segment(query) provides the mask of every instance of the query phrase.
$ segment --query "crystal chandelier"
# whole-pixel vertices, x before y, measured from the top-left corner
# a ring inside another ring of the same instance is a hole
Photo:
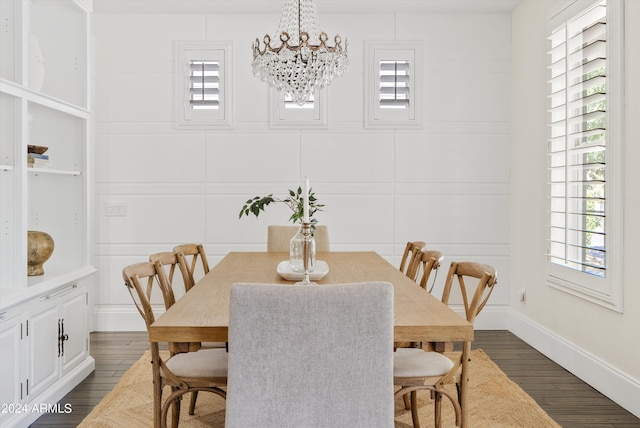
[[[334,36],[334,46],[327,45],[328,37],[325,32],[319,32],[315,0],[285,0],[277,33],[281,42],[279,46],[271,46],[272,39],[268,34],[263,37],[264,46],[262,49],[258,38],[252,45],[253,54],[252,69],[254,75],[286,95],[290,95],[297,104],[302,105],[316,92],[345,72],[348,64],[346,39],[343,48],[341,36]]]

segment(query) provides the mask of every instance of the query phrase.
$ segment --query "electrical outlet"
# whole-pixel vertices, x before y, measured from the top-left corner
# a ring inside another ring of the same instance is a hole
[[[122,201],[111,201],[106,203],[105,212],[105,216],[126,216],[126,202]]]

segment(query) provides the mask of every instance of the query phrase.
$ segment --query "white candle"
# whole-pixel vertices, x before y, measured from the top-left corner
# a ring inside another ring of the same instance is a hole
[[[309,180],[306,176],[305,179],[303,189],[303,195],[304,199],[303,206],[303,222],[308,224],[309,220],[309,192],[310,188],[309,187]]]

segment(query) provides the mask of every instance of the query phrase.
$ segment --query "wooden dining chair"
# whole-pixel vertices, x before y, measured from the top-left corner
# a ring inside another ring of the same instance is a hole
[[[202,244],[191,243],[178,245],[173,248],[173,251],[177,254],[180,268],[184,277],[188,277],[190,278],[185,280],[185,286],[188,281],[189,283],[189,287],[187,291],[203,276],[210,271],[205,249]],[[200,260],[201,269],[199,266],[198,260]]]
[[[419,286],[430,293],[433,289],[437,275],[443,256],[441,252],[436,250],[429,250],[424,248],[419,251],[416,251],[415,255],[412,260],[413,265],[409,268],[411,272],[415,273],[415,280]],[[429,285],[429,280],[433,272],[434,276],[430,286]]]
[[[267,248],[267,252],[290,252],[290,242],[293,237],[299,230],[299,226],[281,225],[268,225]],[[328,227],[325,225],[316,225],[313,235],[316,241],[316,251],[321,252],[326,252],[330,251],[330,245]]]
[[[169,284],[175,295],[176,291],[174,285],[174,276],[176,272],[176,268],[181,271],[181,274],[184,292],[179,294],[186,293],[194,284],[192,283],[193,279],[192,276],[183,271],[180,266],[178,257],[178,253],[166,251],[152,254],[148,257],[150,262],[159,262],[165,270],[165,275]]]
[[[413,260],[417,253],[425,247],[426,243],[422,241],[409,241],[406,245],[403,254],[399,268],[400,271],[410,278],[415,281],[417,273],[411,270]]]
[[[426,245],[426,243],[422,241],[410,241],[406,244],[400,264],[399,270],[414,281],[417,279],[417,272],[412,271],[414,260],[419,253]],[[415,347],[417,343],[411,342],[394,342],[394,348],[411,347]],[[406,408],[409,409],[409,404],[407,400]]]
[[[393,383],[393,288],[389,282],[372,282],[324,286],[296,286],[272,284],[234,284],[231,289],[229,317],[229,376],[227,392],[226,428],[324,428],[347,427],[390,428],[394,426]]]
[[[458,354],[453,360],[441,353],[414,348],[399,348],[394,354],[394,384],[401,387],[395,393],[396,398],[410,394],[410,404],[414,428],[419,428],[417,397],[417,390],[430,390],[434,399],[434,416],[436,428],[441,427],[442,396],[448,397],[453,406],[457,427],[461,424],[460,375],[463,353]],[[458,284],[467,321],[473,324],[475,319],[487,302],[497,282],[497,274],[493,266],[472,262],[452,262],[450,266],[446,280],[442,299],[443,303],[448,304],[456,279]],[[462,343],[468,355],[470,352],[471,342],[467,341]],[[475,285],[469,287],[464,279],[473,280]],[[446,387],[452,384],[456,384],[456,391],[452,391]]]
[[[415,249],[408,271],[410,275],[415,277],[414,280],[418,285],[430,293],[432,291],[443,256],[441,252],[436,250],[428,250],[424,248]],[[419,342],[396,342],[395,348],[410,347],[422,347],[423,343]],[[443,343],[430,342],[424,344],[429,350],[444,350],[445,344]],[[409,398],[405,394],[405,406],[408,410],[410,407]],[[430,277],[432,273],[435,273],[430,287],[428,287]]]
[[[150,341],[153,385],[153,405],[154,427],[166,427],[169,407],[172,407],[172,426],[177,428],[180,414],[180,398],[186,393],[196,391],[209,391],[226,399],[226,392],[221,388],[226,386],[227,380],[227,352],[224,348],[212,349],[203,349],[196,352],[176,353],[170,351],[168,358],[161,356],[158,342]],[[123,278],[136,307],[144,320],[148,330],[155,320],[152,302],[152,291],[157,288],[161,291],[166,306],[170,307],[175,301],[173,294],[160,262],[144,262],[128,266],[123,269]],[[166,386],[170,386],[171,392],[163,402],[163,390]]]
[[[186,262],[180,263],[181,252],[159,252],[149,256],[149,262],[159,262],[161,267],[165,270],[165,275],[169,286],[174,296],[173,300],[175,300],[176,291],[174,285],[174,276],[177,265],[181,273],[182,281],[184,285],[184,292],[188,292],[193,286],[193,276],[190,272]],[[185,342],[183,343],[170,343],[169,348],[173,353],[184,352],[191,352],[199,349],[226,348],[226,342]],[[198,391],[194,391],[191,396],[189,408],[189,414],[193,415],[195,411],[195,407],[198,395]],[[167,310],[170,306],[165,307]]]

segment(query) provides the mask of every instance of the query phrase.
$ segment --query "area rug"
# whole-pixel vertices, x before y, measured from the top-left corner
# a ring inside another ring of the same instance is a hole
[[[518,427],[544,428],[559,427],[520,387],[510,380],[482,350],[473,350],[470,368],[470,383],[468,408],[469,426],[476,428],[495,428]],[[114,388],[94,409],[79,426],[87,428],[136,427],[152,427],[152,394],[150,357],[148,352],[125,373]],[[205,427],[224,428],[225,410],[225,403],[223,399],[211,393],[199,393],[195,415],[188,415],[188,397],[183,401],[180,428]],[[423,427],[433,426],[433,404],[428,391],[418,392],[420,421]],[[412,428],[410,411],[405,410],[402,400],[396,400],[395,413],[395,428]],[[449,401],[443,398],[443,427],[455,427],[453,409]]]

